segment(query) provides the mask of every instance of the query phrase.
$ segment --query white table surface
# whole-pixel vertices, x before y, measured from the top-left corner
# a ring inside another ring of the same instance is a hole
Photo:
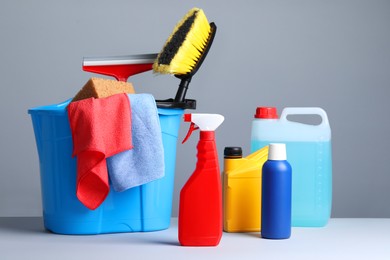
[[[328,225],[323,228],[293,228],[291,238],[286,240],[271,240],[261,239],[259,233],[223,233],[220,244],[216,247],[183,247],[179,245],[177,238],[177,219],[172,219],[171,227],[164,231],[140,233],[124,233],[93,235],[62,235],[54,234],[44,230],[42,218],[36,217],[26,217],[22,218],[0,218],[0,260],[17,259],[48,259],[52,260],[67,259],[103,259],[107,260],[116,259],[213,259],[262,259],[266,260],[277,259],[368,259],[372,260],[383,259],[390,260],[390,219],[331,219]]]

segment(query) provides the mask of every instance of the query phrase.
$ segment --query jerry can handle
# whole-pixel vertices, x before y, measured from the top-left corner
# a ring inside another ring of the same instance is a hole
[[[282,121],[288,121],[287,118],[288,115],[318,115],[322,118],[322,122],[317,126],[323,127],[325,127],[329,126],[329,123],[328,118],[326,113],[322,108],[316,107],[288,107],[284,108],[281,114],[280,119]]]

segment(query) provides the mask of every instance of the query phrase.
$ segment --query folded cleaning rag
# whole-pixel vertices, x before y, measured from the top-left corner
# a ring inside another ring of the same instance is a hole
[[[69,103],[68,113],[73,142],[73,156],[77,156],[77,179],[76,194],[79,200],[87,207],[92,210],[97,208],[104,200],[109,192],[109,188],[106,158],[113,155],[132,148],[131,129],[131,110],[127,94],[118,94],[105,98],[96,99],[91,98]]]
[[[164,176],[164,155],[160,123],[154,97],[149,94],[128,94],[131,105],[132,130],[131,128],[132,135],[133,149],[117,154],[107,159],[107,165],[111,182],[114,190],[120,192],[133,187],[138,186],[157,179]]]

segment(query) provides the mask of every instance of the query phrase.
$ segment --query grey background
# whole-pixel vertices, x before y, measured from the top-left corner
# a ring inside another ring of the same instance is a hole
[[[191,7],[197,6],[203,9],[210,21],[214,21],[218,27],[215,41],[202,67],[193,79],[187,97],[197,99],[198,105],[196,112],[210,112],[223,114],[227,118],[216,134],[221,166],[223,147],[235,145],[243,147],[245,156],[249,153],[251,123],[256,107],[262,105],[276,106],[280,112],[286,106],[319,106],[327,111],[332,129],[333,159],[333,217],[390,217],[389,133],[390,61],[390,1],[367,0],[235,1],[172,1],[125,0],[102,1],[16,1],[6,0],[0,2],[0,76],[1,94],[0,111],[1,119],[0,136],[1,140],[0,175],[0,216],[38,216],[42,215],[38,159],[31,121],[27,113],[27,108],[60,102],[73,96],[93,74],[81,71],[82,56],[120,55],[159,52],[174,26]],[[161,99],[174,96],[179,80],[169,76],[156,76],[149,72],[129,78],[139,92],[148,92]],[[194,169],[197,138],[193,138],[184,145],[178,144],[174,207],[173,214],[177,216],[178,192]],[[179,139],[184,138],[188,126],[182,123]]]

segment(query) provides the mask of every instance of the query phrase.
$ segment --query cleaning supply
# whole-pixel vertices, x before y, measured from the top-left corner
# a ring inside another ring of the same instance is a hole
[[[178,223],[178,235],[179,241],[182,246],[215,246],[219,244],[222,234],[222,195],[218,155],[215,140],[215,131],[225,118],[218,114],[185,114],[184,121],[191,123],[188,133],[183,143],[187,140],[195,129],[200,129],[200,139],[197,146],[198,151],[197,156],[198,159],[195,170],[181,190],[180,195]]]
[[[131,94],[135,94],[134,88],[132,84],[128,82],[124,82],[108,79],[92,77],[85,84],[74,97],[71,102],[93,97],[96,98],[102,98],[111,96],[115,94],[126,93]]]
[[[260,232],[261,206],[261,175],[262,167],[268,156],[268,146],[266,146],[244,158],[242,156],[242,151],[241,147],[225,147],[224,152],[223,194],[224,198],[223,202],[224,204],[224,231],[229,232]]]
[[[332,202],[332,164],[331,141],[331,131],[327,115],[323,109],[316,107],[306,107],[284,108],[278,120],[276,108],[263,107],[259,107],[252,123],[251,142],[251,153],[273,142],[281,143],[285,143],[290,162],[294,169],[292,181],[293,188],[292,199],[292,226],[315,227],[321,227],[326,225],[330,217]],[[299,115],[303,116],[314,115],[319,116],[322,120],[320,124],[314,125],[292,121],[289,118],[294,115]]]
[[[271,143],[269,146],[268,160],[264,164],[262,168],[262,197],[261,202],[262,206],[261,213],[261,235],[263,238],[274,239],[288,239],[291,235],[291,228],[292,178],[292,170],[291,166],[287,160],[286,151],[286,145],[282,143]]]
[[[117,79],[117,86],[114,87],[106,85],[111,85],[108,80],[105,83],[102,78],[98,81],[94,78],[93,84],[88,84],[76,95],[75,100],[93,96],[94,97],[106,96],[108,94],[114,94],[113,92],[129,93],[130,94],[135,93],[131,83],[126,82],[130,76],[151,70],[154,62],[158,54],[139,54],[137,55],[116,56],[98,57],[84,57],[82,67],[84,71],[96,73],[109,76],[112,76]],[[160,100],[156,100],[157,107],[167,109],[171,108],[178,109],[196,109],[196,100],[190,99],[184,99],[177,103],[172,97],[168,99]],[[115,88],[119,86],[119,89]]]
[[[106,75],[115,77],[118,81],[122,81],[126,82],[130,76],[147,71],[152,69],[153,63],[157,56],[157,54],[139,54],[135,55],[119,56],[95,57],[83,57],[82,69],[86,71]]]
[[[106,158],[118,153],[132,148],[131,130],[130,106],[127,94],[118,94],[105,98],[97,99],[93,98],[85,99],[70,103],[68,109],[68,113],[73,142],[73,156],[77,156],[77,182],[76,193],[79,200],[87,207],[92,210],[97,208],[105,199],[109,192],[108,176],[106,162]]]
[[[178,107],[187,108],[189,105],[196,106],[192,100],[186,101],[185,97],[190,82],[193,76],[201,66],[212,44],[216,31],[217,26],[213,23],[209,23],[202,9],[196,8],[192,8],[178,23],[162,49],[158,55],[153,65],[153,71],[157,73],[168,74],[172,74],[181,80],[173,104]],[[172,100],[167,100],[169,106],[172,104]],[[162,100],[159,105],[164,106],[164,102]]]
[[[106,198],[100,206],[94,210],[90,210],[81,203],[76,196],[77,159],[72,156],[73,148],[71,132],[67,110],[71,99],[57,104],[47,105],[31,108],[27,111],[31,117],[39,160],[39,168],[42,199],[42,210],[44,229],[60,234],[79,235],[125,232],[148,232],[166,229],[170,226],[171,218],[175,171],[177,139],[184,109],[176,109],[158,108],[164,152],[164,177],[140,186],[121,192],[117,192],[111,187]]]
[[[107,158],[107,166],[111,182],[115,191],[120,192],[158,179],[164,177],[164,155],[160,124],[155,99],[151,94],[128,94],[131,106],[131,119],[132,117],[131,129],[133,148],[122,152]]]

